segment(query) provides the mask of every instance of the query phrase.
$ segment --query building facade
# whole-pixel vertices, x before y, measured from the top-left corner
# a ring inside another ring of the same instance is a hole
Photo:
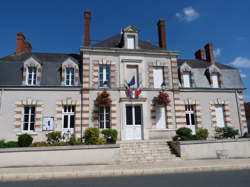
[[[91,44],[90,35],[90,28],[91,16],[89,11],[84,11],[85,20],[84,45],[80,49],[80,54],[74,54],[34,53],[31,46],[22,33],[17,33],[17,44],[16,53],[7,56],[0,59],[0,79],[1,95],[0,118],[1,124],[0,139],[11,140],[16,140],[19,134],[28,133],[32,135],[36,141],[45,141],[47,132],[58,131],[67,136],[74,133],[77,138],[82,138],[86,127],[96,127],[102,129],[108,128],[117,129],[120,140],[171,139],[179,127],[189,127],[195,135],[197,128],[207,128],[212,138],[215,127],[221,127],[230,126],[239,130],[241,134],[247,131],[247,124],[245,115],[243,93],[244,88],[238,69],[216,62],[213,53],[213,45],[209,43],[195,53],[195,59],[182,59],[178,58],[180,52],[167,50],[167,45],[165,27],[165,21],[161,19],[157,24],[159,39],[159,47],[149,42],[140,40],[139,31],[136,27],[130,25],[122,30],[121,34],[116,35],[95,44]]]

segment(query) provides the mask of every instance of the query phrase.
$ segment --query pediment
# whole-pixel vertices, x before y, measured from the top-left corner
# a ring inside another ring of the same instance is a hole
[[[139,31],[137,28],[131,25],[127,26],[127,27],[123,29],[123,32],[136,33],[140,32]]]

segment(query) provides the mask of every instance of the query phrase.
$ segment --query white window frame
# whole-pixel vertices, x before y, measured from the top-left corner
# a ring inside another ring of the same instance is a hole
[[[74,129],[75,129],[75,111],[76,107],[73,105],[64,105],[62,108],[62,127],[64,130],[69,129],[67,130]],[[74,116],[74,127],[72,128],[70,127],[71,123],[71,116]],[[64,118],[66,115],[68,119],[67,123],[67,127],[64,127]],[[66,110],[65,112],[65,108],[66,106]],[[74,107],[74,111],[73,109]]]
[[[215,109],[216,119],[216,126],[219,127],[225,127],[226,126],[225,122],[224,111],[224,105],[220,104],[216,104],[218,105],[215,105]],[[222,120],[222,122],[221,120],[219,124],[218,122],[218,118],[221,118]],[[221,112],[222,113],[218,114],[219,110]]]
[[[135,49],[135,36],[133,35],[127,35],[127,48],[130,49]]]
[[[187,125],[192,125],[196,125],[196,120],[195,109],[195,105],[185,105],[185,114],[188,115],[188,122],[186,117],[186,121]],[[192,114],[194,118],[194,123],[192,123]],[[189,124],[188,123],[189,121]]]
[[[27,67],[26,82],[27,85],[32,86],[37,85],[37,67],[32,66],[28,66],[30,67]],[[28,71],[32,68],[33,69],[35,69],[35,71],[30,71],[32,72]],[[31,81],[29,84],[29,80],[32,80]],[[31,79],[30,78],[30,73],[31,75]]]
[[[104,106],[103,104],[103,106],[99,106],[99,128],[102,129],[110,129],[111,127],[111,107],[109,106]],[[109,115],[109,121],[105,118],[108,117],[105,115]],[[103,114],[101,114],[101,107],[103,108]],[[107,107],[109,107],[109,114],[107,111]],[[103,115],[103,120],[101,120],[101,115]],[[103,123],[103,128],[101,127],[101,123]],[[109,127],[108,128],[107,123],[109,123]]]
[[[211,79],[212,85],[211,83],[212,87],[213,88],[219,88],[220,87],[219,82],[219,80],[218,73],[212,73],[211,75]]]
[[[36,117],[35,112],[36,114],[36,110],[35,106],[31,106],[27,105],[23,107],[23,124],[22,131],[25,132],[34,132],[35,130],[35,125],[36,119],[35,119]],[[32,112],[32,108],[34,108],[34,112],[33,117],[34,115],[34,122],[33,120],[34,126],[32,131],[31,126],[32,121],[31,120]],[[26,122],[28,126],[28,129],[26,130],[24,129],[25,125]],[[25,113],[25,108],[27,107],[28,109],[28,114]],[[28,115],[28,119],[27,123],[25,120],[25,116]]]
[[[154,83],[154,88],[161,88],[164,81],[164,68],[162,67],[154,67],[153,69]],[[160,82],[157,80],[162,79],[162,81]],[[159,73],[162,75],[157,76],[158,74]]]
[[[71,67],[72,68],[66,68],[65,71],[65,85],[67,86],[71,86],[75,85],[75,69]],[[67,79],[67,74],[69,73],[69,79]],[[67,80],[69,82],[67,85]],[[74,71],[72,73],[71,69],[72,70]],[[68,72],[69,69],[70,71]]]
[[[183,75],[183,87],[188,88],[192,87],[191,86],[191,76],[190,72],[185,71],[185,73],[184,71],[182,77]]]

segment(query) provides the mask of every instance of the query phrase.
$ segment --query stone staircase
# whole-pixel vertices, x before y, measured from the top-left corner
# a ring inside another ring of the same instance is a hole
[[[178,159],[174,154],[172,154],[166,140],[143,140],[141,141],[124,141],[120,142],[120,163],[136,163],[157,162],[169,160]]]

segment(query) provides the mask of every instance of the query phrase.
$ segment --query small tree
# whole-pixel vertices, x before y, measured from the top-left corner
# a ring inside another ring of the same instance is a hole
[[[209,134],[207,129],[202,128],[198,128],[196,131],[197,138],[200,140],[206,140]]]
[[[98,141],[100,132],[98,128],[87,128],[84,133],[84,137],[86,145],[87,144],[98,144]]]

